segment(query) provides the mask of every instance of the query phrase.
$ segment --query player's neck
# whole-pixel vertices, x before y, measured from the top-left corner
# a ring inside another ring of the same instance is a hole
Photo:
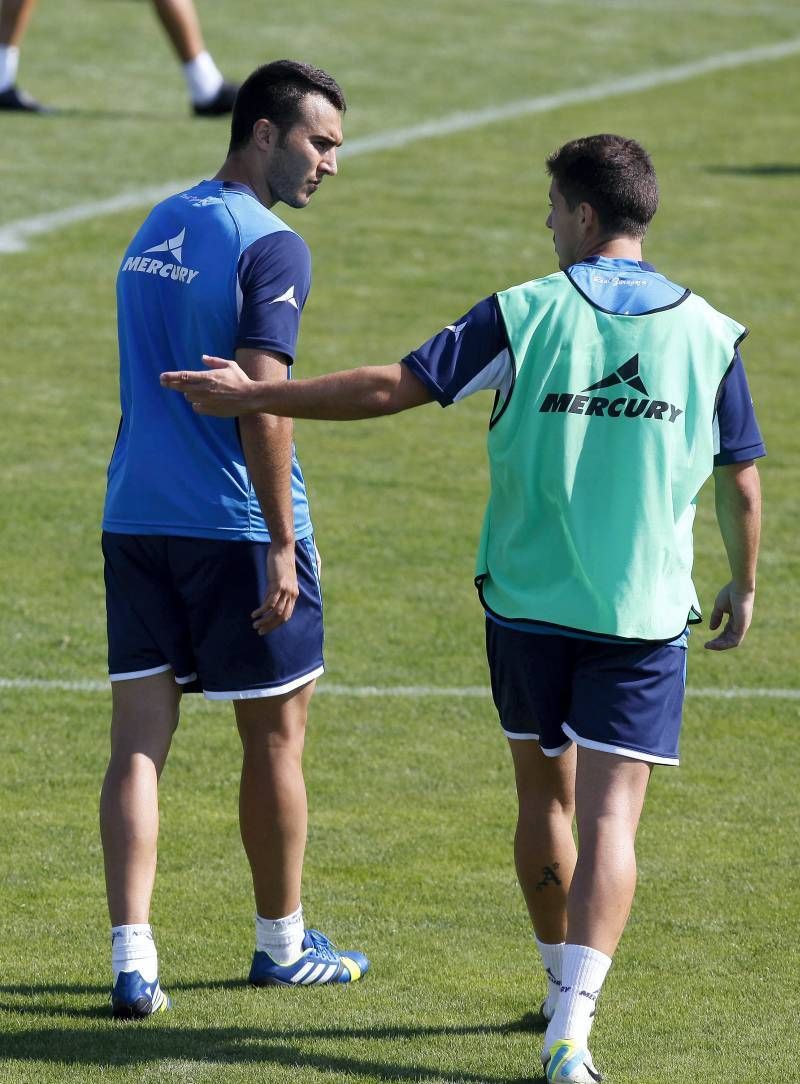
[[[263,173],[256,169],[247,158],[239,154],[230,154],[213,179],[217,180],[246,185],[252,190],[258,199],[265,207],[270,208],[276,202],[269,187],[264,180]]]
[[[592,257],[603,257],[613,259],[625,259],[635,261],[642,261],[642,240],[630,237],[617,237],[609,239],[599,239],[594,243],[587,246],[587,250],[580,255],[582,260]]]

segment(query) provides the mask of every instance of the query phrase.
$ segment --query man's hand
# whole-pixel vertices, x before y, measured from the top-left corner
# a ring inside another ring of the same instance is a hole
[[[225,417],[231,417],[253,412],[251,397],[255,382],[251,380],[235,361],[204,355],[202,361],[211,371],[207,372],[195,371],[166,372],[161,374],[160,382],[163,387],[181,392],[197,413]]]
[[[291,618],[299,592],[296,569],[294,543],[281,545],[270,542],[267,559],[267,590],[262,605],[251,614],[254,629],[261,635],[266,635]]]
[[[738,591],[731,582],[721,589],[715,601],[709,624],[711,631],[718,629],[724,614],[728,614],[729,618],[720,634],[715,638],[705,643],[705,648],[716,651],[723,651],[738,647],[744,638],[752,620],[755,590]]]

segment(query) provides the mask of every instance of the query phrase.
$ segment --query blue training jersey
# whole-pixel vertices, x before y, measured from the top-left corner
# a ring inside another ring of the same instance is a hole
[[[305,242],[258,200],[249,186],[206,180],[154,207],[124,255],[117,278],[121,422],[110,465],[102,529],[116,533],[171,535],[269,542],[269,533],[247,470],[237,420],[198,416],[180,394],[161,388],[158,377],[163,370],[202,370],[201,354],[232,358],[237,348],[254,348],[286,356],[288,380],[295,354],[300,315],[310,289],[311,259]],[[292,493],[296,539],[307,537],[312,531],[302,471],[292,450]]]
[[[467,313],[439,332],[403,359],[403,363],[425,384],[433,398],[443,406],[449,406],[480,390],[494,390],[501,402],[510,394],[514,380],[514,366],[504,324],[495,296],[481,300]],[[568,273],[574,284],[594,305],[613,313],[638,315],[676,304],[688,291],[660,275],[649,263],[631,260],[592,257],[568,268]],[[720,466],[753,460],[766,454],[753,406],[742,360],[737,348],[719,392],[714,420],[714,466]],[[501,624],[524,631],[568,635],[601,640],[606,638],[554,629],[549,625],[499,620]],[[686,644],[684,635],[676,643]]]

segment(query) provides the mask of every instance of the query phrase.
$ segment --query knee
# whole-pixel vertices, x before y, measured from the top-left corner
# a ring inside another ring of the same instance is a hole
[[[158,778],[165,762],[167,753],[164,749],[142,748],[132,749],[128,747],[112,749],[107,770],[107,777],[120,781],[129,780],[136,782],[154,777]]]
[[[274,760],[297,758],[301,757],[304,749],[305,729],[301,726],[285,724],[275,727],[240,727],[240,736],[245,758],[266,758]]]
[[[544,822],[572,822],[575,812],[575,806],[574,799],[568,795],[554,795],[533,792],[519,795],[519,817],[522,822],[533,824]]]

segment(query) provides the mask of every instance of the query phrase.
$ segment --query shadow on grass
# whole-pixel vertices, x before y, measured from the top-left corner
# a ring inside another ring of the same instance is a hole
[[[57,1062],[76,1066],[113,1066],[157,1064],[167,1060],[225,1065],[233,1064],[260,1067],[276,1066],[312,1068],[327,1073],[335,1072],[375,1080],[414,1080],[419,1082],[447,1079],[448,1084],[530,1084],[531,1076],[517,1077],[497,1076],[412,1064],[394,1063],[380,1057],[371,1058],[365,1040],[397,1039],[410,1040],[432,1036],[502,1034],[523,1030],[523,1021],[496,1026],[355,1028],[262,1030],[251,1028],[201,1028],[161,1027],[153,1020],[137,1026],[110,1022],[108,1028],[36,1028],[3,1036],[2,1055],[4,1062]],[[353,1055],[310,1053],[305,1046],[308,1041],[338,1038],[356,1043]],[[531,1050],[531,1063],[535,1065],[535,1049]]]
[[[414,1051],[408,1051],[411,1064],[392,1063],[377,1053],[371,1058],[369,1043],[395,1041],[401,1044],[440,1037],[453,1037],[455,1061],[460,1037],[485,1037],[544,1032],[544,1022],[539,1013],[529,1013],[503,1024],[425,1025],[379,1024],[374,1026],[264,1029],[249,1027],[196,1028],[180,1027],[180,1015],[170,1013],[139,1024],[121,1023],[110,1020],[106,986],[59,983],[43,985],[0,985],[0,1013],[40,1017],[40,1023],[4,1033],[0,1057],[7,1062],[60,1062],[79,1067],[157,1063],[168,1059],[206,1064],[302,1067],[372,1079],[431,1081],[446,1078],[450,1084],[531,1084],[532,1076],[514,1078],[430,1067],[413,1063]],[[171,984],[174,990],[246,989],[247,984],[239,980]],[[354,1045],[352,1056],[308,1052],[308,1043],[344,1041]],[[85,1022],[74,1026],[47,1026],[44,1021],[60,1021],[66,1018]],[[100,998],[98,1005],[68,1004],[73,999]],[[536,1043],[531,1043],[531,1069],[536,1067]],[[262,991],[262,995],[281,995],[280,991]]]
[[[68,1017],[109,1019],[108,1001],[111,988],[94,984],[0,985],[0,995],[11,996],[13,1000],[0,1001],[0,1012],[12,1012],[29,1015],[41,1014],[50,1017],[64,1016]],[[501,1025],[475,1025],[459,1027],[373,1027],[362,1029],[323,1028],[315,1031],[283,1032],[284,1038],[334,1038],[341,1037],[375,1039],[419,1037],[449,1034],[497,1034],[518,1032],[545,1033],[546,1023],[540,1012],[528,1012],[518,1020]],[[243,980],[227,980],[206,982],[177,982],[169,984],[169,992],[228,989],[251,990],[249,984]],[[72,995],[82,997],[100,997],[103,1004],[95,1006],[52,1005],[52,997],[60,995]],[[279,989],[264,988],[260,996],[284,996]]]
[[[739,176],[785,176],[800,175],[800,164],[774,163],[773,164],[718,166],[709,166],[705,171],[713,174]]]
[[[0,985],[0,995],[11,996],[14,1000],[0,1001],[0,1013],[7,1012],[29,1015],[45,1015],[51,1018],[65,1017],[79,1019],[109,1019],[110,985],[57,984]],[[221,980],[207,983],[170,983],[169,991],[182,990],[244,989],[248,985],[242,980]],[[89,1006],[69,1004],[69,1000],[62,1004],[54,1003],[54,998],[65,997],[100,997],[102,1004]]]
[[[190,119],[191,115],[188,110],[183,114],[176,112],[163,112],[129,109],[114,109],[48,106],[47,112],[36,114],[24,111],[4,111],[2,119],[10,118],[16,123],[29,123],[37,126],[53,121],[71,121],[102,120],[147,122],[149,126],[155,123],[173,123],[177,120]]]
[[[108,995],[111,984],[83,984],[49,983],[45,984],[0,984],[0,994],[9,994],[25,997],[48,997],[61,994],[83,996],[97,995],[102,996]],[[186,982],[172,982],[168,984],[170,990],[239,989],[250,988],[244,979],[226,979],[222,980]]]

